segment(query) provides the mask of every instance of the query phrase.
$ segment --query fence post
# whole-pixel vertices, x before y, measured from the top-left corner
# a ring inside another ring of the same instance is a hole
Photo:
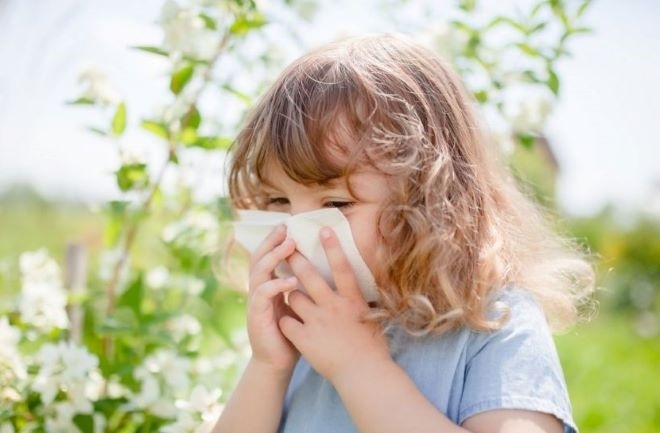
[[[80,344],[82,340],[83,314],[83,310],[80,305],[81,297],[85,290],[87,279],[87,252],[84,246],[79,243],[68,243],[66,250],[65,287],[69,290],[73,301],[67,308],[70,322],[70,331],[69,340],[74,343]]]

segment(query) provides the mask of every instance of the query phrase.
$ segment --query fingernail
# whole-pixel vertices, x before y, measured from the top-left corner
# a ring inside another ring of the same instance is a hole
[[[326,240],[330,238],[332,234],[331,229],[327,227],[323,227],[320,231],[320,235],[322,239]]]
[[[274,231],[277,233],[280,233],[284,231],[286,226],[283,224],[279,224],[279,225],[275,227]]]

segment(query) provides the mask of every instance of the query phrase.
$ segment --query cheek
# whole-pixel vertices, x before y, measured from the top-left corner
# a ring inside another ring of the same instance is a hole
[[[381,261],[378,260],[378,252],[380,249],[381,245],[375,224],[371,224],[366,226],[353,227],[353,235],[356,245],[361,256],[375,277],[378,272],[377,264]]]

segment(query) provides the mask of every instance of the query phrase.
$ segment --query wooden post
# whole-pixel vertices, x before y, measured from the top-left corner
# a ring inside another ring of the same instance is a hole
[[[71,243],[67,245],[66,256],[65,286],[71,293],[74,302],[67,307],[70,323],[70,331],[69,340],[74,343],[80,344],[82,342],[83,310],[80,305],[81,298],[86,288],[87,278],[87,252],[84,246],[78,243]]]

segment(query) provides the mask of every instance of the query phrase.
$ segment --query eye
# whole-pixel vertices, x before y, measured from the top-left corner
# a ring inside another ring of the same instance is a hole
[[[273,197],[267,197],[266,202],[266,206],[268,207],[272,207],[285,206],[289,204],[289,199],[285,197],[279,197],[275,196]]]
[[[324,207],[330,208],[334,208],[345,209],[350,207],[354,205],[356,203],[349,201],[343,201],[335,200],[333,201],[329,201],[325,203],[324,202]]]

